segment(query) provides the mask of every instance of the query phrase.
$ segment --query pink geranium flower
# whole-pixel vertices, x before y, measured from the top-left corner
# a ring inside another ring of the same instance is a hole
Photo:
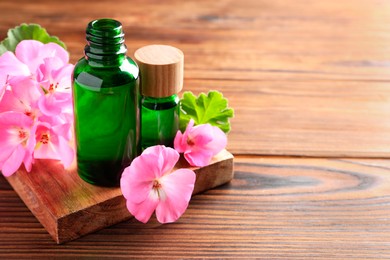
[[[180,153],[184,153],[184,156],[190,165],[194,166],[198,166],[202,167],[208,165],[213,157],[220,152],[226,147],[227,143],[227,138],[224,132],[217,127],[207,124],[198,125],[194,127],[194,122],[191,118],[184,133],[178,131],[175,137],[174,142],[174,148]]]
[[[30,76],[31,74],[27,66],[17,59],[17,57],[11,52],[5,52],[4,54],[0,56],[0,101],[3,96],[4,93],[9,85],[9,81],[10,77],[17,76]]]
[[[44,77],[43,73],[40,69],[41,65],[44,64],[46,59],[55,58],[64,66],[68,64],[69,58],[67,51],[57,44],[51,43],[44,44],[35,40],[22,40],[16,47],[15,54],[9,51],[4,53],[0,57],[0,78],[2,84],[6,83],[8,78],[15,76],[28,76],[38,81],[42,81]]]
[[[16,57],[14,53],[8,51],[1,55],[0,60],[0,75],[3,75],[2,80],[3,80],[3,84],[6,82],[8,77],[13,76],[31,76],[31,73],[27,65],[22,62]]]
[[[34,135],[35,128],[33,125],[33,120],[29,117],[22,113],[16,112],[6,112],[0,114],[0,166],[2,173],[6,176],[12,175],[21,165],[23,162],[28,172],[30,171],[32,166],[33,156],[32,156],[35,144],[35,138],[29,138]]]
[[[37,103],[41,95],[38,89],[37,82],[31,79],[30,77],[19,76],[17,77],[13,77],[10,81],[10,88],[5,91],[3,98],[0,103],[0,112],[10,111],[19,112],[23,113],[35,120],[40,114]]]
[[[59,45],[54,43],[50,43],[44,44],[41,42],[34,40],[23,40],[16,46],[15,53],[16,58],[23,64],[28,67],[30,72],[38,81],[42,80],[40,73],[43,73],[39,69],[46,59],[54,58],[58,59],[62,66],[68,64],[69,60],[69,55],[67,51]],[[17,65],[20,67],[20,64]]]
[[[66,168],[70,166],[73,160],[74,152],[70,145],[69,140],[67,140],[68,135],[71,125],[69,124],[64,124],[53,126],[47,123],[39,123],[37,127],[35,135],[36,139],[36,146],[34,152],[34,158],[39,159],[51,159],[60,160],[64,166]]]
[[[34,40],[23,40],[16,47],[15,53],[7,52],[0,56],[0,170],[6,177],[16,172],[23,162],[28,172],[30,171],[34,158],[55,159],[60,160],[66,168],[73,162],[74,152],[70,145],[71,141],[73,117],[71,87],[71,76],[73,69],[73,65],[69,63],[69,53],[60,46],[54,43],[44,44]]]
[[[130,166],[125,169],[122,175],[120,183],[122,192],[127,201],[127,207],[130,212],[135,218],[144,223],[148,221],[155,210],[157,219],[160,223],[168,223],[176,221],[187,209],[194,188],[195,178],[195,174],[192,170],[186,169],[181,169],[171,172],[179,158],[179,154],[174,149],[163,146],[154,146],[148,148],[138,157],[134,159]]]
[[[71,77],[74,65],[70,64],[64,63],[64,61],[56,57],[52,58],[46,58],[43,64],[39,67],[39,71],[38,80],[40,84],[43,94],[40,99],[38,104],[41,111],[45,114],[51,116],[57,115],[64,111],[70,111],[72,106],[71,83]]]
[[[71,77],[74,66],[69,63],[69,54],[60,46],[53,43],[44,44],[40,42],[27,40],[20,43],[15,50],[16,56],[27,65],[39,84],[42,92],[38,105],[42,113],[49,116],[54,116],[66,111],[71,110],[72,100],[71,91]]]

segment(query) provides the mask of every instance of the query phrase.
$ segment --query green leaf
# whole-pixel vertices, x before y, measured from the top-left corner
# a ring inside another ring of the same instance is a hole
[[[44,28],[37,24],[22,24],[12,29],[9,29],[7,35],[8,37],[0,43],[0,55],[7,51],[11,51],[14,52],[17,44],[23,40],[31,39],[39,41],[45,43],[53,42],[58,44],[65,49],[66,49],[64,42],[60,41],[58,37],[54,36],[50,36]]]
[[[0,43],[0,55],[7,51],[7,48]]]
[[[212,125],[220,128],[223,132],[227,133],[231,130],[229,119],[233,117],[234,113],[233,109],[228,107],[228,103],[227,99],[223,97],[222,93],[215,91],[209,91],[207,95],[202,93],[197,97],[191,92],[184,92],[181,101],[180,105],[181,109],[180,118],[180,130],[184,131],[190,119],[194,119],[195,125],[208,123]]]

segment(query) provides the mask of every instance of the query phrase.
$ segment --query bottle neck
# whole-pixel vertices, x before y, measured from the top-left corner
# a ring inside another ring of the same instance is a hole
[[[98,19],[100,20],[95,20],[89,23],[86,30],[86,36],[87,44],[84,50],[85,57],[89,64],[94,67],[112,67],[121,65],[126,58],[127,47],[124,43],[125,41],[124,32],[123,32],[121,23],[115,20],[109,19]]]

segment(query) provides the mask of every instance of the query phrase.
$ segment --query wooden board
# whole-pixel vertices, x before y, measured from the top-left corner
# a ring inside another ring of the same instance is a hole
[[[109,188],[93,186],[81,180],[74,168],[66,171],[56,161],[50,160],[37,160],[33,167],[32,172],[28,173],[24,170],[20,170],[15,174],[7,178],[8,181],[24,202],[50,234],[57,243],[63,243],[100,229],[107,227],[132,217],[126,207],[120,188]],[[224,150],[213,159],[210,165],[201,168],[195,167],[190,167],[182,158],[176,166],[186,167],[194,170],[197,176],[193,195],[215,187],[230,181],[233,177],[233,155]]]

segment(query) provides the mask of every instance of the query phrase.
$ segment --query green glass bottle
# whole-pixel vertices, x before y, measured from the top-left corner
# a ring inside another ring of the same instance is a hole
[[[165,98],[142,97],[141,116],[142,133],[141,138],[142,149],[158,144],[172,147],[174,138],[178,130],[179,120],[179,97],[175,94]]]
[[[124,43],[124,33],[120,22],[110,19],[99,19],[89,23],[86,30],[86,36],[87,44],[84,50],[85,56],[79,60],[74,69],[73,76],[73,99],[75,134],[77,150],[77,167],[79,176],[86,182],[101,186],[118,186],[123,169],[129,165],[139,152],[139,110],[138,106],[139,94],[138,80],[139,70],[135,62],[126,56],[127,48]]]
[[[148,45],[137,50],[134,55],[140,69],[141,87],[141,92],[142,96],[141,103],[141,145],[142,149],[155,145],[173,146],[173,140],[179,128],[179,99],[177,94],[182,89],[183,85],[184,56],[182,51],[174,47],[165,45]]]

